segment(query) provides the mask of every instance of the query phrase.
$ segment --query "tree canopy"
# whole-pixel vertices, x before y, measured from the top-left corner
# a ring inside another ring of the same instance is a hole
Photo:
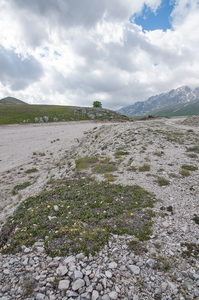
[[[93,103],[93,107],[98,107],[102,108],[102,103],[99,101],[94,101]]]

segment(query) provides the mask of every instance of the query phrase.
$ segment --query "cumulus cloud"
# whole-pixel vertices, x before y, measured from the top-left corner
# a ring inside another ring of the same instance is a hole
[[[149,96],[170,90],[181,85],[189,85],[193,88],[199,85],[199,54],[197,50],[199,46],[198,32],[199,14],[199,0],[176,0],[171,17],[173,29],[166,30],[143,31],[142,27],[134,24],[135,16],[141,14],[145,4],[155,13],[162,3],[162,0],[143,0],[139,1],[125,0],[84,0],[33,0],[2,0],[0,4],[0,25],[2,29],[0,33],[0,62],[2,69],[0,76],[1,91],[0,96],[7,96],[7,93],[30,103],[45,103],[90,106],[94,100],[101,100],[104,107],[115,109],[132,104],[136,101],[146,100]]]

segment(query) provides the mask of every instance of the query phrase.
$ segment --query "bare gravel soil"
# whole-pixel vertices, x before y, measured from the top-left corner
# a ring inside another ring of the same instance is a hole
[[[130,250],[127,241],[132,239],[128,236],[113,236],[103,250],[93,258],[94,262],[91,268],[95,274],[92,279],[92,290],[87,291],[87,299],[132,299],[199,299],[199,172],[199,128],[197,122],[183,122],[185,118],[173,118],[110,124],[97,124],[84,122],[73,124],[40,125],[23,127],[19,126],[6,126],[0,128],[1,151],[0,156],[1,169],[0,188],[1,205],[0,220],[3,225],[6,216],[12,214],[17,205],[29,196],[36,195],[45,187],[46,183],[61,178],[70,178],[94,177],[98,182],[107,180],[115,184],[130,185],[137,185],[154,194],[156,201],[154,205],[153,232],[149,240],[141,245],[135,240]],[[97,162],[92,165],[84,165],[77,170],[76,166],[77,160],[86,157],[99,157],[117,167],[112,170],[106,169]],[[76,255],[76,265],[83,274],[90,270],[89,264],[85,258],[84,265]],[[36,290],[44,295],[44,299],[48,296],[47,291],[51,291],[50,286],[46,286],[46,290]],[[71,284],[73,270],[71,264],[71,269],[66,280]],[[80,297],[81,293],[85,293],[86,289],[78,291],[78,295],[73,299],[85,299]],[[108,282],[108,286],[98,287],[105,278]],[[61,289],[53,299],[62,299]],[[109,278],[107,272],[111,272],[114,280]],[[27,182],[30,186],[19,186]],[[99,278],[95,276],[99,270]],[[115,263],[116,267],[109,265]]]
[[[98,128],[105,122],[80,121],[79,122],[51,123],[30,124],[20,125],[10,125],[0,126],[0,211],[0,219],[1,225],[5,220],[6,216],[12,213],[15,208],[16,203],[28,195],[39,192],[43,187],[46,181],[46,178],[50,177],[50,173],[54,170],[66,153],[79,145],[79,140],[85,135],[84,132],[94,128]],[[16,196],[12,194],[13,188],[18,185],[22,184],[25,182],[29,182],[32,184],[31,189],[24,190]],[[38,169],[34,172],[26,173],[27,170]]]

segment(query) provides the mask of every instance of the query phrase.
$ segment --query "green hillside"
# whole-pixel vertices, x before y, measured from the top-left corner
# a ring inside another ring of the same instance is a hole
[[[170,117],[175,116],[184,116],[193,115],[199,113],[199,100],[194,100],[196,101],[185,103],[177,104],[165,107],[161,109],[149,112],[148,115],[161,116],[166,116]]]
[[[0,100],[0,104],[5,104],[10,105],[14,104],[15,105],[28,105],[28,104],[18,99],[11,97],[5,97],[7,98],[3,98]]]
[[[110,120],[115,119],[126,120],[130,119],[128,117],[120,114],[111,110],[100,108],[89,108],[69,106],[42,105],[12,105],[2,104],[0,107],[0,125],[10,124],[31,123],[35,123],[35,118],[37,118],[36,122],[44,122],[46,118],[43,117],[48,117],[48,122],[59,121],[69,121],[90,120],[101,120],[106,119]]]

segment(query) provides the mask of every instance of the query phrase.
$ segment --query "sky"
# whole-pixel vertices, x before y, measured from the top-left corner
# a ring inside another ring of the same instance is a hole
[[[103,107],[115,110],[131,105],[137,101],[145,101],[151,96],[166,92],[184,85],[188,85],[193,89],[199,86],[199,0],[85,0],[0,0],[0,98],[11,96],[31,104],[48,104],[82,106],[92,107],[93,101],[100,101]]]

